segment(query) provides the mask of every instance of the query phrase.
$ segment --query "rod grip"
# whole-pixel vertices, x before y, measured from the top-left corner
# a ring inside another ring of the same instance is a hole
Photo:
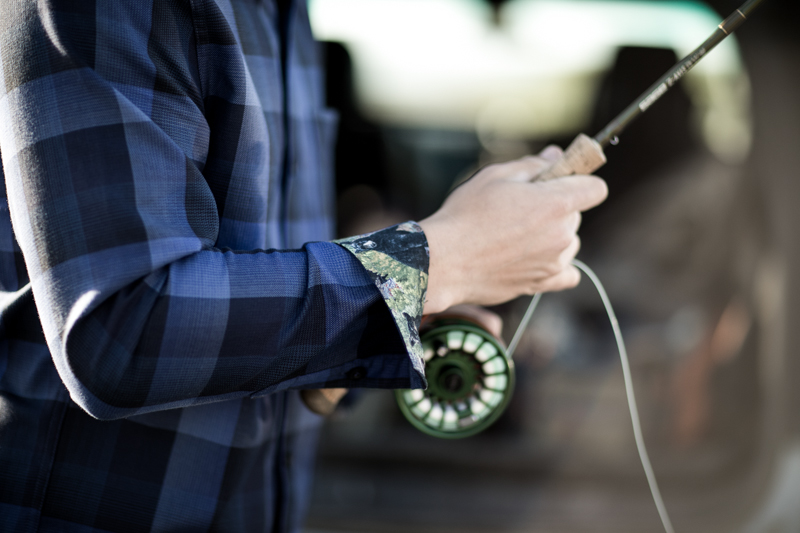
[[[565,151],[561,158],[530,181],[545,181],[560,177],[576,174],[590,174],[605,164],[607,160],[599,143],[581,132],[572,142]]]

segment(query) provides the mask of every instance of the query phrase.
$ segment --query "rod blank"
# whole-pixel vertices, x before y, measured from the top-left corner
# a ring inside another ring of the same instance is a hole
[[[602,148],[606,147],[615,136],[619,136],[628,124],[644,112],[683,77],[697,62],[740,26],[752,12],[764,0],[749,0],[723,21],[709,38],[693,51],[681,60],[643,93],[593,138]]]

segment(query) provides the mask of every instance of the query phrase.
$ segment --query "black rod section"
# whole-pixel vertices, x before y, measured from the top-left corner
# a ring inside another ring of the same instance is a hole
[[[628,124],[644,112],[686,74],[696,63],[744,22],[750,14],[763,0],[749,0],[721,23],[710,37],[692,52],[682,59],[624,110],[593,138],[601,147],[605,147],[626,128]]]

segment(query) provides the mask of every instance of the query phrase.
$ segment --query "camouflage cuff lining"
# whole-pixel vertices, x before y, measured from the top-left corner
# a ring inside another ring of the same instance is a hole
[[[419,329],[428,281],[429,252],[426,238],[421,228],[416,222],[411,221],[363,235],[341,239],[335,242],[354,254],[365,268],[382,295],[392,315],[410,356],[413,367],[424,380],[424,366],[419,334]]]

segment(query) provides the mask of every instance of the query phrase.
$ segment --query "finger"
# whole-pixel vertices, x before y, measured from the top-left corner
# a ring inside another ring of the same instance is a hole
[[[513,181],[526,182],[530,182],[533,178],[552,166],[554,160],[557,160],[561,155],[561,149],[555,146],[549,146],[538,155],[531,155],[500,165],[505,172],[504,178]]]
[[[428,315],[427,319],[431,320],[450,318],[456,318],[465,319],[478,325],[497,338],[501,338],[502,333],[503,321],[499,315],[483,307],[472,304],[460,304],[451,307],[440,313],[432,315]]]
[[[580,272],[577,268],[570,264],[568,267],[556,275],[541,281],[538,285],[537,292],[552,292],[559,291],[576,287],[579,283],[581,278]]]
[[[568,268],[572,261],[576,256],[580,249],[581,243],[580,238],[576,235],[570,244],[559,256],[559,264],[563,266],[564,269]]]
[[[545,160],[549,163],[542,168],[539,169],[525,181],[534,181],[536,177],[549,169],[558,161],[563,158],[563,150],[556,145],[547,145],[537,156]]]
[[[503,321],[499,315],[482,307],[468,304],[451,307],[447,312],[460,313],[474,320],[496,338],[500,338],[502,334]]]
[[[488,332],[498,339],[502,339],[503,319],[498,315],[492,313],[491,316],[487,316],[485,320],[486,328]]]
[[[606,183],[602,179],[595,176],[578,175],[557,178],[544,182],[535,182],[534,185],[538,186],[551,188],[562,196],[563,205],[566,211],[585,211],[602,203],[606,198],[608,194],[608,189]]]
[[[572,261],[580,250],[581,242],[577,235],[573,235],[566,245],[550,258],[548,262],[542,265],[537,269],[531,272],[542,282],[561,273],[565,270],[569,269]]]
[[[557,161],[563,157],[563,150],[556,145],[549,145],[541,151],[538,156],[548,161],[553,162]]]
[[[577,233],[578,230],[582,221],[582,216],[579,211],[575,211],[570,217],[569,221],[571,233]]]
[[[526,181],[534,181],[537,176],[551,168],[556,162],[563,158],[564,151],[557,145],[549,145],[539,152],[537,157],[548,162],[544,167],[540,167],[534,170],[534,173],[530,175]]]

